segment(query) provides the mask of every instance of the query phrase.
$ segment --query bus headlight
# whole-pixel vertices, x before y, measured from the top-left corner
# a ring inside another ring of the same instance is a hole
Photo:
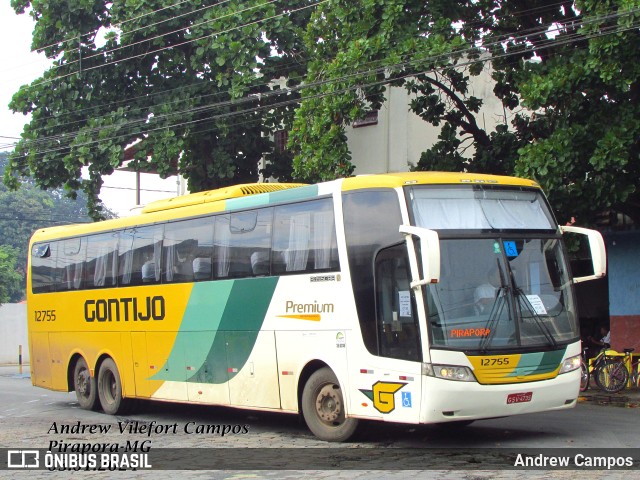
[[[559,374],[565,373],[576,370],[576,369],[580,368],[581,362],[581,355],[577,355],[572,357],[565,359],[560,369]]]
[[[423,375],[450,380],[471,382],[476,380],[472,372],[468,367],[452,365],[439,365],[427,363],[422,363],[422,371]]]

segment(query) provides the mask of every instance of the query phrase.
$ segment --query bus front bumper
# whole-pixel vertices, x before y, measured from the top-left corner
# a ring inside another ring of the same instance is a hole
[[[552,379],[542,381],[494,385],[482,385],[476,382],[462,382],[423,376],[422,403],[419,423],[436,423],[491,418],[570,408],[575,407],[579,393],[580,369],[557,376]]]

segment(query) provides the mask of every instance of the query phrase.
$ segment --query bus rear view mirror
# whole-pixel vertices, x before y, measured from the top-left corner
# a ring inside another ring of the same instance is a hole
[[[420,286],[438,282],[440,278],[440,251],[439,238],[437,232],[433,230],[416,227],[415,226],[401,225],[399,229],[400,233],[405,234],[408,243],[413,235],[420,239],[420,249],[423,278],[414,279],[411,283],[411,288],[416,288]]]
[[[586,239],[588,246],[586,249],[590,260],[589,270],[589,274],[572,278],[574,283],[576,283],[603,278],[606,274],[606,254],[604,241],[602,235],[598,231],[579,227],[567,226],[560,226],[562,234],[571,233],[583,237],[582,240]]]

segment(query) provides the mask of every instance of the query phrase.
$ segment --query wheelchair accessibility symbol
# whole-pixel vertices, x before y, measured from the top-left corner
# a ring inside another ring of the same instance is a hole
[[[402,406],[408,408],[412,408],[411,392],[401,392],[402,394]]]

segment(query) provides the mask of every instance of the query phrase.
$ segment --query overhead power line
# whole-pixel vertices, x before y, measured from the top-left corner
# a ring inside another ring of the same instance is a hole
[[[175,189],[173,190],[152,189],[140,188],[127,187],[109,186],[103,185],[102,184],[101,189],[111,189],[120,190],[141,191],[145,192],[166,193],[175,193]]]
[[[215,32],[192,39],[183,41],[172,45],[150,50],[121,59],[111,60],[98,65],[77,70],[67,74],[57,76],[53,78],[44,80],[34,84],[34,86],[51,83],[53,81],[72,76],[77,74],[102,68],[111,65],[131,60],[135,60],[144,57],[157,54],[163,51],[180,47],[202,40],[227,33],[247,27],[253,26],[268,20],[272,20],[278,18],[326,3],[330,0],[320,0],[316,3],[297,8],[288,10],[279,14],[253,21],[242,25],[236,26],[223,30]],[[269,3],[276,0],[271,0]]]
[[[149,94],[141,95],[137,97],[131,97],[116,101],[84,108],[73,112],[74,115],[88,111],[94,111],[104,107],[120,105],[143,97],[150,98],[171,93],[178,90],[183,91],[189,88],[202,88],[202,82],[197,82],[189,85],[184,85],[171,89],[160,91],[155,91]],[[559,9],[557,8],[567,2],[558,2],[558,3],[522,10],[514,13],[514,16],[519,16],[536,13],[550,12]],[[121,22],[116,25],[121,25],[129,21],[135,20],[175,6],[178,6],[185,2],[180,2],[149,13],[136,16],[131,19]],[[135,30],[136,31],[187,15],[196,12],[192,11],[185,14],[178,15],[169,18]],[[295,60],[290,62],[286,62],[281,65],[286,67],[298,62]],[[60,126],[72,124],[81,122],[81,120],[60,124]],[[470,22],[464,25],[478,25],[482,22],[478,21],[476,22]],[[224,0],[211,6],[218,6],[229,0]],[[209,96],[216,96],[224,94],[224,92],[212,94]],[[71,113],[63,113],[59,117],[66,117]],[[167,105],[176,102],[175,101],[156,105]],[[77,41],[77,37],[74,37],[69,40]],[[59,68],[69,64],[67,63],[55,68]],[[7,148],[12,145],[8,145],[0,148]],[[126,32],[129,34],[134,30],[131,30]],[[97,31],[89,32],[91,33],[97,33]],[[201,98],[206,97],[207,95],[199,97]],[[63,43],[68,40],[62,40]],[[306,59],[302,58],[303,62]],[[498,19],[501,17],[494,17]]]
[[[518,12],[519,15],[523,15],[527,12],[531,12],[540,11],[543,9],[551,9],[555,6],[561,5],[563,3],[559,3],[549,6],[541,7],[525,10]],[[195,83],[190,86],[182,86],[173,90],[184,90],[191,87],[191,86],[200,87],[202,86],[202,82],[198,83]],[[80,112],[87,111],[102,107],[99,104],[98,106],[90,107],[80,110]],[[170,92],[171,90],[167,91],[161,92],[155,92],[148,97],[151,97]],[[216,96],[225,94],[225,92],[221,92],[203,96],[199,97],[201,98],[209,96]],[[119,102],[113,102],[110,104],[115,105],[120,104],[128,101],[133,99],[124,99]],[[129,59],[121,59],[114,63],[118,63],[126,61]],[[82,120],[71,122],[66,123],[68,124],[72,124],[81,122]],[[0,148],[7,148],[12,145],[7,145],[5,146],[0,146]],[[61,115],[63,118],[71,113]],[[74,111],[74,115],[78,115],[78,111]],[[168,102],[163,104],[156,104],[159,105],[168,105]],[[100,68],[105,65],[100,66],[96,66],[95,68]],[[55,78],[47,80],[48,81],[54,81]],[[59,126],[62,126],[66,124],[60,123]],[[150,106],[146,108],[153,108],[153,106]],[[168,49],[176,47],[172,46]],[[176,103],[180,101],[176,101],[172,103]],[[261,85],[266,87],[266,84]],[[264,18],[259,21],[265,20]],[[287,62],[283,65],[286,66]],[[58,78],[63,78],[61,77],[55,77]],[[265,5],[264,3],[260,5]],[[471,22],[472,24],[476,22]],[[548,28],[547,26],[543,28]],[[288,63],[291,64],[292,62]]]
[[[392,65],[382,65],[378,68],[353,73],[340,78],[314,82],[296,87],[262,94],[262,99],[270,96],[287,94],[320,86],[326,83],[335,83],[347,80],[355,76],[364,76],[382,72],[387,69],[400,68],[414,62],[422,62],[430,60],[437,61],[439,57],[416,59],[415,56],[412,60]],[[633,24],[624,29],[615,26],[611,26],[593,35],[573,34],[567,37],[561,37],[557,40],[552,39],[545,43],[541,43],[536,47],[541,49],[571,43],[585,39],[617,33],[637,28],[637,24]],[[180,122],[148,130],[147,132],[183,126],[193,123],[198,123],[209,120],[223,118],[255,112],[269,108],[277,108],[299,102],[297,99],[270,105],[246,109],[222,115],[215,115],[207,118],[195,120],[191,122]],[[157,118],[177,116],[232,106],[236,107],[248,102],[255,102],[259,97],[245,97],[238,100],[233,100],[197,107],[187,110],[173,112]],[[595,18],[590,18],[579,23],[573,22],[569,26],[574,29],[595,22],[601,22],[608,19],[614,19],[623,15],[634,13],[640,9],[608,15]],[[484,49],[508,40],[515,41],[526,39],[529,33],[519,36],[506,36],[496,41],[482,46]],[[48,153],[67,150],[71,147],[63,146],[57,149],[47,150],[40,153]],[[549,26],[542,26],[537,33],[545,33],[549,31]],[[446,55],[459,55],[464,54],[465,50],[461,50]],[[506,57],[524,53],[520,51],[501,56]],[[478,60],[483,62],[499,58],[496,57]],[[568,26],[561,24],[555,28],[561,30]],[[100,141],[96,141],[83,144],[81,146],[92,145]],[[124,137],[122,135],[108,138],[112,140]],[[141,121],[135,119],[130,125],[132,126]],[[412,75],[429,72],[413,72]],[[473,47],[466,51],[477,50]],[[364,88],[362,85],[352,88]]]
[[[109,54],[126,48],[145,43],[148,43],[161,38],[191,29],[242,13],[260,8],[273,3],[278,0],[268,0],[265,3],[239,10],[234,12],[180,28],[151,37],[130,43],[121,44],[114,48],[83,57],[82,60],[86,61],[98,57],[102,57]],[[193,11],[163,20],[150,25],[131,30],[125,32],[127,35],[142,30],[188,15],[202,11],[226,3],[231,0],[225,0],[219,3]],[[64,64],[53,68],[59,68],[66,67],[73,64],[80,63],[81,59],[69,61]],[[191,40],[183,44],[197,41],[202,38],[207,38],[207,36]],[[129,57],[123,60],[125,61],[135,57]],[[79,73],[83,70],[79,70],[71,74]],[[92,70],[86,68],[83,71]],[[102,65],[94,68],[101,68]],[[171,46],[172,48],[179,45]],[[227,33],[226,31],[221,33]],[[163,49],[157,50],[162,51]]]
[[[81,218],[75,219],[71,218],[64,220],[57,220],[50,218],[45,218],[43,217],[39,218],[20,216],[14,216],[0,215],[0,221],[17,221],[25,223],[45,223],[50,225],[53,224],[62,224],[85,223],[91,223],[92,221],[85,218]]]
[[[182,0],[174,4],[170,5],[138,15],[109,26],[113,28],[119,28],[123,25],[132,21],[138,20],[147,16],[156,14],[190,1],[191,0]],[[69,37],[58,42],[53,43],[37,48],[36,51],[40,52],[52,47],[67,43],[71,43],[76,44],[79,37],[74,35],[73,37]],[[80,37],[91,37],[97,35],[99,29],[97,30],[91,30],[80,35]],[[220,4],[230,0],[225,0],[218,3]],[[217,3],[212,6],[218,5]]]
[[[238,105],[243,100],[229,100],[227,101],[201,106],[194,107],[187,110],[178,110],[174,112],[154,117],[155,119],[198,112],[214,108],[220,108],[232,105]],[[261,94],[261,98],[266,98],[269,96],[280,95],[316,86],[314,81],[300,86],[274,92],[270,92]],[[329,82],[336,82],[344,80],[354,75],[364,75],[378,72],[369,71],[361,71],[345,77],[331,80]],[[228,91],[189,98],[191,100],[226,95]],[[139,119],[131,120],[126,125],[133,126],[147,123],[147,117]],[[492,47],[500,44],[510,37],[505,36],[504,38],[499,38],[495,41],[484,45],[484,48]],[[443,56],[458,55],[468,53],[477,47],[466,48],[449,54]],[[55,139],[63,140],[68,133],[63,134],[65,135],[53,137],[45,137],[39,140],[44,141]],[[147,111],[155,106],[153,105],[138,109],[134,109],[127,113],[134,113],[143,109]],[[169,105],[172,103],[178,103],[179,101],[167,102],[155,105],[156,108]],[[530,32],[510,39],[517,41],[525,38]],[[394,65],[383,65],[383,68],[391,68],[402,67],[403,63]],[[544,26],[537,30],[541,33],[550,31],[548,26]],[[424,58],[420,59],[412,56],[412,61],[424,61]],[[247,97],[247,101],[255,101],[257,97]],[[554,42],[552,41],[547,45],[540,45],[540,48],[546,48]],[[99,131],[102,127],[97,127],[93,132]],[[85,134],[93,131],[84,129]],[[432,57],[433,61],[438,60],[438,57]],[[556,31],[564,27],[555,27]],[[371,64],[379,63],[381,61],[371,62]],[[580,26],[588,23],[585,20]],[[266,83],[259,86],[266,86],[269,84]],[[578,39],[580,34],[575,34]],[[604,17],[598,19],[600,22]],[[592,22],[596,20],[588,20]],[[63,126],[63,123],[58,126]]]

